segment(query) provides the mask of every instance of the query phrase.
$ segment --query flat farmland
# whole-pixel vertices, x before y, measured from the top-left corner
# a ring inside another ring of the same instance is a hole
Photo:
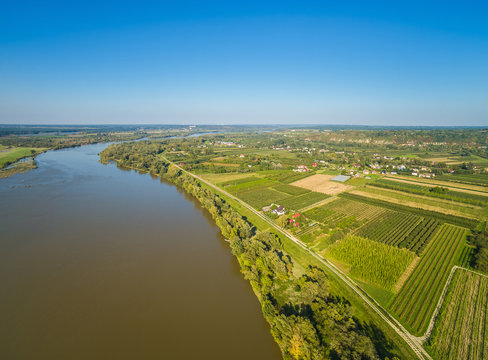
[[[332,181],[330,181],[334,176],[332,175],[316,174],[300,180],[296,181],[291,184],[292,185],[303,188],[313,191],[322,193],[330,195],[335,195],[345,191],[353,188],[352,186]]]
[[[350,192],[353,194],[373,198],[394,203],[397,203],[408,206],[451,215],[473,219],[477,219],[482,215],[484,208],[477,206],[459,203],[442,199],[435,199],[424,196],[409,194],[398,191],[373,187],[366,187],[359,190],[354,190]]]
[[[415,258],[415,254],[405,249],[401,249],[357,236],[347,236],[347,237],[331,245],[326,249],[325,256],[326,258],[344,265],[343,269],[352,276],[359,280],[388,290],[392,290],[395,284],[404,272]]]
[[[400,320],[410,328],[413,333],[420,335],[426,330],[428,324],[449,274],[465,244],[469,230],[464,228],[448,224],[444,224],[438,230],[426,248],[424,254],[416,267],[395,297],[390,305],[390,309],[398,316]]]
[[[387,175],[386,178],[393,181],[411,183],[419,185],[428,186],[432,187],[435,186],[444,187],[451,190],[459,191],[477,194],[484,194],[488,197],[488,188],[481,185],[475,185],[464,183],[458,183],[442,180],[438,180],[419,178],[415,177],[401,176],[397,175],[393,176]]]
[[[450,360],[462,359],[469,360],[488,359],[488,277],[462,269],[457,269],[438,316],[431,336],[429,340],[429,345],[436,358]]]

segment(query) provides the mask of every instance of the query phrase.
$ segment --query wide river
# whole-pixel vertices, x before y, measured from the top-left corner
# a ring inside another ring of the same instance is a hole
[[[107,144],[95,144],[66,150],[50,151],[37,157],[38,169],[0,180],[0,359],[16,360],[59,359],[75,360],[118,359],[281,359],[280,352],[261,313],[260,305],[250,286],[240,273],[237,262],[206,211],[193,199],[175,187],[150,176],[121,170],[114,165],[103,165],[98,162],[98,154]]]

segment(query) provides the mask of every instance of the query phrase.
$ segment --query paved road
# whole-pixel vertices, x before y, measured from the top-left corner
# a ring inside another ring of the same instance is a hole
[[[363,291],[345,274],[334,265],[318,254],[313,252],[302,242],[297,238],[282,229],[272,220],[252,207],[250,205],[231,194],[208,181],[188,171],[161,155],[164,161],[172,164],[185,173],[193,177],[212,188],[239,203],[268,223],[276,230],[294,242],[301,247],[325,266],[331,271],[348,286],[369,306],[407,343],[420,359],[425,359],[432,360],[431,356],[425,351],[419,338],[412,335],[380,305]]]

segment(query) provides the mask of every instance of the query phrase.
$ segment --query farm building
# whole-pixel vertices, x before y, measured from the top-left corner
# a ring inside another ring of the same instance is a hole
[[[343,175],[339,175],[337,176],[332,178],[329,180],[335,181],[344,182],[350,179],[350,176]]]

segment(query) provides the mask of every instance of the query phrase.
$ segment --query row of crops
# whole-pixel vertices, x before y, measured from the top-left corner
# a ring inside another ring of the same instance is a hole
[[[438,359],[456,359],[475,360],[488,359],[488,278],[465,270],[457,270],[435,324],[433,332],[429,340],[429,346]]]
[[[287,184],[280,184],[274,180],[253,176],[249,177],[220,183],[218,184],[227,191],[232,193],[255,208],[260,210],[263,207],[273,203],[281,205],[286,209],[296,211],[331,197],[329,195],[312,191]]]
[[[451,224],[468,228],[475,228],[479,224],[477,220],[462,217],[423,209],[386,201],[345,192],[338,195],[342,198],[350,200],[353,200],[367,204],[381,207],[392,210],[401,212],[414,214],[420,216],[434,218],[442,222],[446,222]]]
[[[344,200],[338,199],[327,204],[310,210],[306,212],[306,216],[317,221],[324,222],[339,221],[340,216],[345,217],[353,216],[360,221],[367,221],[376,219],[388,212],[388,210],[375,206],[368,205],[357,201]]]
[[[444,199],[476,205],[485,206],[488,202],[488,196],[479,195],[475,194],[458,191],[454,191],[450,190],[446,192],[436,192],[434,186],[431,188],[426,186],[403,182],[399,182],[385,179],[380,179],[369,184],[372,186],[409,193],[427,196]]]
[[[344,264],[349,268],[349,274],[357,279],[383,288],[387,290],[392,290],[399,278],[414,259],[415,254],[405,249],[398,248],[357,236],[350,235],[339,241],[329,246],[326,250],[325,254],[326,258],[339,263]]]
[[[447,224],[443,224],[437,231],[426,248],[425,252],[417,266],[395,297],[390,305],[391,310],[416,334],[421,334],[426,328],[431,317],[443,287],[455,262],[466,242],[466,238],[469,231],[464,228]]]
[[[424,218],[416,215],[390,211],[379,219],[369,222],[357,230],[356,234],[367,238],[394,246],[403,247],[420,254],[429,241],[431,237],[439,225],[437,220],[430,218]]]

